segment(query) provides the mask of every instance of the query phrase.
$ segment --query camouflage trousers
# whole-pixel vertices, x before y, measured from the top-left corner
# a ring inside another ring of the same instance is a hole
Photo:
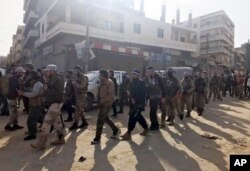
[[[174,122],[175,117],[176,113],[175,115],[176,111],[179,115],[180,113],[179,109],[180,111],[180,109],[178,105],[179,105],[179,103],[178,99],[172,100],[170,99],[172,98],[166,98],[166,102],[164,103],[162,103],[162,111],[161,120],[164,121],[165,121],[166,116],[168,115],[168,116],[170,120],[170,122]]]
[[[75,115],[75,122],[79,122],[80,119],[84,120],[85,118],[85,113],[84,109],[86,102],[86,96],[87,98],[86,94],[82,94],[84,95],[77,95],[76,100]]]
[[[18,122],[18,116],[17,105],[17,101],[19,100],[15,99],[8,99],[9,116],[9,118],[8,125],[13,124],[17,124]]]
[[[61,118],[61,109],[63,104],[57,103],[53,103],[49,108],[47,114],[45,116],[42,128],[42,135],[46,137],[49,135],[52,124],[54,127],[54,128],[57,132],[58,137],[59,137],[63,136],[64,132],[63,124]]]

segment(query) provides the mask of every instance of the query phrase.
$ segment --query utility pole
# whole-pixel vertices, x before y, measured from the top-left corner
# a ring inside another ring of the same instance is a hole
[[[86,18],[86,45],[85,49],[86,47],[85,54],[85,72],[86,74],[89,70],[89,50],[90,44],[89,31],[90,19],[89,17],[91,5],[91,0],[88,0],[87,3]]]

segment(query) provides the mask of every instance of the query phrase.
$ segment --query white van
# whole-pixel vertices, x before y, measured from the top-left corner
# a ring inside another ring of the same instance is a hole
[[[87,103],[85,109],[86,111],[90,110],[93,106],[93,104],[97,102],[98,90],[99,82],[99,71],[91,71],[86,74],[86,75],[88,78],[89,83],[88,87],[87,98]],[[117,81],[118,85],[118,88],[121,83],[122,83],[123,75],[128,73],[125,71],[114,71],[115,77]]]
[[[5,75],[6,70],[2,68],[0,68],[0,72],[2,73],[2,76]]]

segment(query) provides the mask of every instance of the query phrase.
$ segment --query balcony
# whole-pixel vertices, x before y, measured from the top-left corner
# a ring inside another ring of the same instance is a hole
[[[161,39],[160,40],[155,36],[154,38],[154,35],[146,37],[142,35],[127,33],[126,30],[122,31],[118,31],[117,28],[115,31],[102,28],[94,26],[89,27],[89,33],[90,37],[120,42],[124,42],[143,45],[159,47],[168,48],[172,48],[174,49],[195,52],[197,51],[197,45],[195,44],[183,42]],[[86,34],[86,26],[82,25],[64,22],[60,22],[58,23],[53,25],[47,32],[47,36],[45,41],[46,41],[52,38],[61,33],[72,34],[76,35],[85,36]],[[37,42],[36,46],[39,43]],[[39,42],[42,43],[44,42]]]
[[[32,48],[34,45],[34,43],[37,38],[39,34],[37,30],[30,30],[28,33],[28,34],[24,42],[24,47],[27,48]]]
[[[230,56],[230,52],[224,48],[220,47],[215,47],[217,48],[209,48],[208,50],[208,54],[221,53],[223,53],[229,56]],[[202,55],[207,54],[207,50],[206,49],[202,49],[200,52],[202,53],[200,54],[204,54]]]
[[[24,3],[23,10],[27,12],[30,8],[35,8],[36,3],[37,5],[38,0],[24,0]]]
[[[209,36],[208,41],[212,41],[223,40],[230,44],[232,46],[234,46],[234,44],[233,40],[229,39],[227,36],[223,35],[211,35],[213,36]],[[201,36],[201,43],[203,43],[207,42],[207,38],[203,36],[202,38]]]
[[[32,11],[26,12],[24,14],[23,22],[27,25],[31,23],[33,26],[35,24],[39,17],[37,13],[35,11],[31,10]]]
[[[16,48],[15,49],[16,53],[17,52],[23,51],[21,50],[23,49],[21,44],[17,44]]]

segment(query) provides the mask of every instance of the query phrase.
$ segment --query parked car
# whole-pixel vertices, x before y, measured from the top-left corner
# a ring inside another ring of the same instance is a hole
[[[87,95],[87,101],[86,105],[85,110],[88,111],[92,109],[94,103],[96,103],[98,99],[97,100],[98,92],[98,87],[100,82],[99,77],[99,71],[91,71],[86,74],[86,75],[88,78],[89,83]],[[118,87],[122,83],[123,75],[127,73],[126,71],[114,71],[115,78],[117,79]]]
[[[1,71],[2,75],[5,75],[6,70],[2,68],[0,68],[0,73]]]

